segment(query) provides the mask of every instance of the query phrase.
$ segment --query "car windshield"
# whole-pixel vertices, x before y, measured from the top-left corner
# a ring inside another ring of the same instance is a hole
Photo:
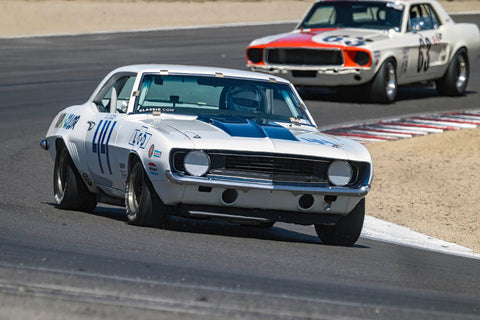
[[[311,125],[310,121],[305,108],[297,98],[289,85],[271,82],[209,76],[173,75],[145,74],[141,81],[134,109],[134,113],[156,112],[195,115],[201,115],[205,114],[227,116],[236,116],[285,122],[296,122],[302,124]]]
[[[305,28],[309,29],[316,28],[361,28],[385,30],[393,29],[396,31],[401,31],[402,18],[404,9],[403,5],[391,2],[365,1],[327,1],[316,3],[308,13],[298,28]]]

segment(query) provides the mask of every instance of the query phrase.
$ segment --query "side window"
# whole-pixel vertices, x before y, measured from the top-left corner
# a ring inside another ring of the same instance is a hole
[[[135,81],[135,77],[133,76],[127,76],[120,79],[116,82],[115,86],[117,89],[117,93],[116,112],[123,113],[127,111],[128,104],[131,97],[132,89]]]
[[[115,112],[121,113],[125,113],[127,109],[130,97],[135,79],[135,76],[123,76],[114,81],[108,81],[104,88],[101,91],[99,97],[95,101],[100,112],[104,112],[107,113],[111,112],[112,103],[114,104]]]
[[[433,29],[438,28],[439,24],[438,18],[432,7],[428,4],[421,4],[419,5],[413,5],[410,10],[409,23],[408,31],[412,31],[414,32]]]
[[[429,17],[430,17],[432,25],[432,28],[435,29],[439,27],[440,25],[441,24],[435,11],[431,6],[432,5],[427,4],[425,5],[429,13]]]

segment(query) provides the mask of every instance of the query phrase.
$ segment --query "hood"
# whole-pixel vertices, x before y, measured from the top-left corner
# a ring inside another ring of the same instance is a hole
[[[336,47],[368,47],[368,45],[376,41],[388,39],[391,35],[390,31],[365,29],[356,29],[352,28],[348,29],[331,28],[327,29],[314,29],[294,30],[293,32],[271,36],[255,40],[251,44],[251,46],[280,47]]]
[[[201,116],[191,119],[174,118],[164,119],[149,124],[160,132],[175,131],[180,133],[190,140],[197,149],[208,149],[257,152],[267,152],[283,154],[300,154],[308,156],[355,160],[360,161],[369,161],[369,156],[365,156],[364,147],[356,142],[347,139],[326,135],[319,132],[315,127],[304,125],[281,123],[265,120],[261,121],[233,116]],[[346,150],[353,150],[352,154]]]

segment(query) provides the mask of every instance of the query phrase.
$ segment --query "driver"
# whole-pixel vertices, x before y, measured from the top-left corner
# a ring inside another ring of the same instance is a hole
[[[245,85],[243,86],[233,87],[228,91],[226,99],[227,107],[229,110],[245,113],[253,113],[257,112],[260,105],[260,95],[258,91],[255,86],[249,86]]]

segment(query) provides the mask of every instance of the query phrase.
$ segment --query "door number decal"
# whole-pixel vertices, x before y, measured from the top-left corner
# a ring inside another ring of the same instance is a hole
[[[107,120],[101,120],[96,129],[93,137],[92,144],[92,152],[97,154],[100,170],[103,175],[105,169],[103,168],[102,159],[101,155],[104,154],[106,157],[106,161],[108,169],[110,176],[112,173],[109,154],[109,150],[108,145],[114,129],[116,125],[117,121]]]

